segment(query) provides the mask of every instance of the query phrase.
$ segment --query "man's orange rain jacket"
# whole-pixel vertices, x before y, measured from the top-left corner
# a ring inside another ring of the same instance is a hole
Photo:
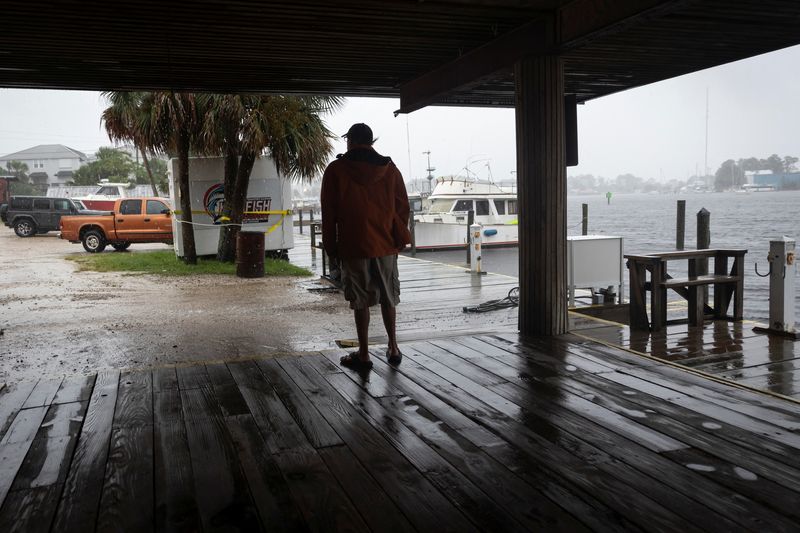
[[[357,145],[328,165],[323,177],[321,196],[323,235],[323,245],[328,255],[345,259],[380,257],[395,254],[411,241],[407,227],[410,210],[405,185],[401,174],[389,157],[380,156],[371,146]]]

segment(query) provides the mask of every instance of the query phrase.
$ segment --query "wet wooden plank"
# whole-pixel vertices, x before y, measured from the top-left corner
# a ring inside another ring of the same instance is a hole
[[[791,490],[761,477],[756,473],[730,462],[722,460],[708,453],[692,450],[680,450],[664,454],[671,460],[720,486],[726,487],[730,495],[724,505],[730,516],[737,513],[748,521],[739,521],[742,525],[753,529],[794,531],[800,521],[800,509],[796,506],[800,498],[800,489]],[[703,485],[695,485],[694,490],[705,492]],[[758,502],[762,505],[755,508],[751,502]],[[782,514],[769,508],[781,509]]]
[[[470,355],[464,355],[458,360],[453,358],[453,349],[461,353],[473,351],[461,345],[455,344],[450,340],[437,339],[426,343],[414,344],[413,347],[428,357],[437,360],[444,358],[450,360],[452,369],[462,374],[469,375],[471,379],[480,385],[487,386],[503,383],[507,381],[506,378],[483,367],[472,363]],[[484,354],[474,350],[472,356],[486,362],[492,363],[493,359],[487,359]]]
[[[177,388],[166,388],[154,393],[154,517],[156,530],[169,532],[200,531],[201,521],[194,494],[194,479],[187,437],[182,414],[182,404],[180,394]]]
[[[118,387],[119,371],[107,371],[98,374],[86,414],[80,436],[74,453],[53,525],[54,531],[70,531],[83,532],[94,528],[101,495]]]
[[[398,401],[418,403],[452,428],[460,430],[470,441],[479,446],[487,446],[501,442],[501,438],[490,432],[465,415],[454,409],[424,388],[408,378],[397,370],[397,368],[389,365],[385,361],[375,358],[373,373],[379,374],[387,381],[392,383],[405,395]],[[323,353],[326,358],[337,360],[344,352],[329,351]],[[408,361],[403,361],[403,365],[409,365]],[[356,379],[349,372],[350,379]],[[318,364],[315,368],[320,371]]]
[[[113,428],[133,428],[153,424],[153,402],[152,375],[149,371],[143,372],[121,372],[117,395],[117,401],[113,421]]]
[[[211,386],[211,382],[204,365],[198,365],[178,367],[176,369],[179,387],[182,390]]]
[[[629,419],[594,404],[586,399],[573,395],[558,395],[549,397],[534,398],[527,394],[525,389],[505,382],[483,388],[469,376],[465,376],[454,371],[446,365],[458,364],[458,356],[451,354],[440,363],[422,354],[415,349],[407,348],[406,353],[429,370],[448,380],[464,391],[478,398],[507,416],[516,417],[520,416],[520,409],[525,407],[528,402],[534,402],[526,407],[535,408],[539,402],[557,414],[568,416],[573,413],[630,439],[656,452],[660,452],[683,448],[687,446],[677,440],[644,427]],[[518,374],[514,367],[508,366],[507,378],[514,379]],[[474,360],[477,366],[482,364],[487,358]],[[496,394],[501,390],[506,391],[506,395]]]
[[[261,529],[257,511],[248,489],[245,477],[238,462],[234,443],[226,427],[221,413],[214,403],[210,387],[181,389],[187,439],[190,453],[194,482],[194,494],[204,530],[223,530],[227,528],[243,530],[257,530]]]
[[[224,363],[205,364],[206,373],[211,384],[216,387],[227,385],[235,385],[235,381],[228,368]]]
[[[376,480],[387,493],[392,495],[395,503],[416,528],[423,531],[465,531],[474,529],[470,522],[424,478],[420,472],[403,457],[359,415],[352,408],[348,402],[326,384],[320,375],[320,379],[311,379],[288,359],[280,359],[279,363],[306,394],[313,395],[315,405],[345,442],[351,451],[373,475]]]
[[[791,405],[784,401],[738,389],[719,383],[703,379],[672,367],[660,365],[655,369],[631,365],[623,369],[624,373],[674,391],[677,398],[684,395],[703,400],[707,404],[713,404],[713,408],[734,411],[739,414],[751,417],[754,423],[758,420],[765,420],[764,424],[776,426],[793,431],[800,429],[800,408]],[[619,350],[588,343],[568,350],[572,351],[578,349],[588,353],[608,354],[612,359],[606,364],[612,364],[617,357]],[[503,335],[491,336],[502,341],[498,346],[508,347],[510,352],[525,357],[529,356],[529,350],[511,340],[514,337]],[[632,356],[622,354],[618,357],[626,359]]]
[[[77,402],[84,402],[89,400],[94,385],[95,375],[83,376],[68,377],[64,379],[52,402],[54,404]]]
[[[566,434],[541,417],[532,417],[536,422],[535,430],[519,422],[434,374],[410,367],[404,363],[399,370],[421,385],[426,387],[444,401],[462,412],[466,413],[510,442],[514,448],[493,447],[487,451],[499,461],[514,465],[515,471],[526,463],[549,472],[558,479],[563,479],[600,500],[602,504],[614,510],[626,519],[643,527],[652,528],[656,524],[682,524],[684,528],[694,529],[690,522],[680,518],[671,511],[644,495],[640,490],[654,484],[652,479],[634,471],[620,462],[611,460],[597,461],[597,450]],[[518,457],[515,448],[524,452],[525,461],[510,461],[509,457]],[[509,455],[499,455],[502,451]]]
[[[334,374],[326,377],[331,386],[348,400],[361,413],[374,429],[388,440],[413,464],[456,506],[478,527],[485,530],[493,527],[503,531],[526,530],[531,526],[519,521],[519,513],[510,512],[511,508],[503,508],[495,496],[503,491],[502,487],[494,486],[492,491],[486,492],[486,487],[481,488],[485,479],[476,480],[467,476],[445,460],[430,446],[400,422],[396,416],[375,400],[363,394],[362,390],[347,377],[341,374]],[[541,528],[543,523],[539,520],[532,522]],[[579,530],[575,522],[574,527]]]
[[[368,373],[358,373],[362,386],[367,393],[374,398],[394,396],[400,396],[404,393],[377,373],[369,372]],[[334,364],[333,360],[321,355],[305,356],[315,367],[319,371],[323,373],[338,373],[329,371],[329,366]],[[370,355],[373,360],[379,359],[384,361],[388,359],[384,350],[370,349]],[[336,368],[339,373],[346,369],[339,364]],[[343,354],[338,356],[335,361],[339,362]]]
[[[62,378],[56,379],[43,379],[38,382],[26,400],[22,407],[24,409],[34,407],[49,406],[52,402],[62,383]]]
[[[50,527],[56,508],[61,491],[61,485],[48,485],[26,490],[14,491],[9,494],[0,510],[0,531],[11,533],[46,533],[50,531]]]
[[[35,386],[37,382],[18,382],[6,385],[0,392],[0,439],[4,436],[16,416],[18,411],[20,410]]]
[[[340,445],[344,442],[317,410],[313,404],[286,374],[275,359],[258,361],[258,366],[274,390],[281,399],[294,420],[301,429],[312,446],[316,448]]]
[[[552,423],[595,446],[604,453],[649,475],[674,492],[670,497],[673,509],[686,508],[685,516],[691,516],[693,507],[697,505],[705,506],[719,513],[702,512],[696,523],[708,528],[722,527],[731,529],[759,526],[763,518],[772,514],[767,510],[714,483],[710,483],[698,478],[696,473],[678,468],[669,461],[662,458],[662,454],[655,454],[609,431],[596,427],[590,427],[553,412]],[[595,391],[593,400],[610,409],[639,421],[658,416],[656,411],[625,401],[625,407],[610,401],[598,401],[599,395]],[[669,432],[670,423],[662,424],[643,424],[649,427],[653,427],[678,438],[692,428],[684,427],[675,432]],[[529,383],[531,397],[548,396],[547,384]],[[510,391],[509,385],[503,388],[509,398],[516,397],[517,391]],[[686,448],[669,453],[686,452],[687,457],[695,451]],[[777,516],[771,521],[777,526],[783,521]],[[658,488],[654,483],[643,488],[649,490]],[[728,520],[736,520],[740,526],[733,524]]]
[[[635,418],[626,426],[620,422],[626,418],[621,415],[617,418],[599,414],[589,407],[590,402],[582,398],[578,398],[565,391],[546,386],[537,386],[533,383],[528,383],[529,390],[515,383],[505,383],[487,387],[529,411],[522,417],[529,422],[534,416],[531,411],[548,413],[548,420],[558,427],[616,457],[621,461],[627,461],[636,450],[636,446],[613,433],[617,432],[633,441],[659,452],[687,448],[684,444],[661,433],[657,433],[635,423]],[[657,479],[662,479],[672,471],[658,455],[640,451],[636,455],[636,467],[644,470]],[[671,496],[674,510],[682,512],[684,518],[689,518],[704,504],[675,493]],[[659,485],[639,482],[641,488],[657,492],[663,496],[670,491]],[[718,525],[725,520],[721,515],[712,517],[705,511],[703,518],[708,526]],[[671,485],[673,489],[692,485],[681,479]],[[580,418],[588,415],[598,425],[588,425]],[[666,442],[672,442],[671,448],[658,448]],[[484,399],[487,395],[471,392],[474,396]],[[513,411],[505,413],[513,418],[517,416]],[[465,384],[461,382],[458,386],[467,391]],[[448,365],[453,357],[442,360]],[[620,455],[614,454],[618,450],[626,450]],[[442,374],[443,370],[436,370],[436,374]],[[431,364],[426,362],[426,367],[431,369]],[[606,424],[610,417],[613,423]],[[607,414],[608,409],[601,409]]]
[[[4,444],[0,445],[0,504],[5,500],[13,483],[17,473],[24,460],[33,441],[31,440]]]
[[[289,486],[275,460],[269,451],[252,416],[248,415],[240,415],[226,418],[226,424],[236,445],[238,457],[264,529],[268,531],[301,531],[307,528],[303,520],[301,512],[293,500]]]
[[[154,391],[158,391],[169,390],[178,388],[178,379],[176,369],[173,367],[165,367],[152,370],[153,386]]]
[[[32,441],[38,431],[41,424],[49,407],[45,406],[43,407],[34,407],[20,410],[6,433],[0,443],[0,445],[29,441]]]
[[[229,363],[229,368],[271,452],[276,453],[282,450],[300,448],[312,448],[307,438],[263,374],[255,363],[256,362]]]
[[[417,464],[418,468],[425,467],[424,472],[436,471],[437,475],[447,470],[436,456],[440,456],[455,468],[499,507],[502,514],[510,516],[526,530],[548,529],[578,531],[583,529],[581,524],[502,465],[492,459],[476,446],[447,426],[433,422],[421,411],[409,412],[408,403],[397,403],[394,399],[384,398],[379,401],[364,398],[357,384],[343,375],[333,375],[325,377],[333,387],[357,405],[386,434],[391,427],[391,438],[402,442],[406,448],[410,440],[406,431],[397,428],[407,428],[428,446],[435,459],[432,465]],[[467,495],[455,494],[455,499],[463,509],[473,508],[476,513],[485,513],[481,506],[474,504],[470,506],[462,499]],[[495,528],[513,528],[517,525],[497,522]],[[492,520],[491,514],[486,513],[486,518]],[[446,494],[448,489],[440,487]],[[478,522],[479,527],[485,527],[482,523]],[[390,420],[395,423],[386,424]]]
[[[64,484],[72,455],[88,404],[88,402],[75,402],[67,404],[54,404],[50,406],[38,430],[30,448],[12,486],[12,490],[22,490],[57,484]]]
[[[576,375],[573,380],[567,381],[563,379],[552,380],[556,387],[567,387],[577,394],[581,394],[595,402],[616,410],[621,414],[639,419],[657,419],[666,418],[660,428],[676,438],[689,433],[705,433],[727,441],[759,455],[763,455],[796,468],[800,468],[800,458],[796,453],[796,449],[772,439],[771,435],[743,431],[740,427],[676,404],[672,401],[682,397],[659,398],[644,391],[620,386],[609,379],[615,375],[600,376]],[[653,389],[644,387],[647,391]]]
[[[109,454],[106,467],[104,484],[100,503],[97,527],[99,531],[120,531],[141,532],[154,531],[153,486],[153,424],[119,426],[112,431]],[[150,372],[142,374],[148,377],[149,384]]]
[[[291,491],[292,497],[303,518],[310,529],[329,529],[334,523],[345,529],[366,530],[366,526],[355,508],[341,489],[317,453],[256,364],[252,362],[230,364],[229,368],[237,383],[267,446]]]
[[[391,496],[386,493],[346,446],[336,446],[320,449],[318,452],[329,469],[337,479],[353,502],[357,502],[357,506],[365,521],[372,531],[393,532],[411,532],[416,531],[408,520],[392,501]]]

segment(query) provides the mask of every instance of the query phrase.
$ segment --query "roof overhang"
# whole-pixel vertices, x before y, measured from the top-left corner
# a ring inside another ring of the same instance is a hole
[[[402,97],[401,109],[407,112],[425,105],[514,106],[513,62],[528,54],[559,53],[564,57],[566,92],[576,95],[578,102],[800,43],[800,2],[793,0],[445,0],[302,1],[208,0],[202,2],[147,0],[109,2],[86,0],[80,4],[34,0],[5,0],[3,7],[4,30],[0,36],[0,87],[106,90],[175,90]]]

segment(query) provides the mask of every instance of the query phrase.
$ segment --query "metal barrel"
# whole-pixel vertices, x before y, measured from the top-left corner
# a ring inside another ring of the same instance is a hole
[[[265,247],[265,234],[262,232],[248,232],[240,231],[237,236],[236,267],[236,273],[238,277],[249,278],[255,278],[264,277],[265,273],[264,267]]]

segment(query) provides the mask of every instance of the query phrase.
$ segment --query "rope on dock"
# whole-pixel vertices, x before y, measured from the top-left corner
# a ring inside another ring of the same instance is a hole
[[[513,287],[505,298],[496,300],[492,300],[473,306],[467,306],[463,307],[463,313],[483,313],[503,309],[515,307],[519,306],[519,287]]]

